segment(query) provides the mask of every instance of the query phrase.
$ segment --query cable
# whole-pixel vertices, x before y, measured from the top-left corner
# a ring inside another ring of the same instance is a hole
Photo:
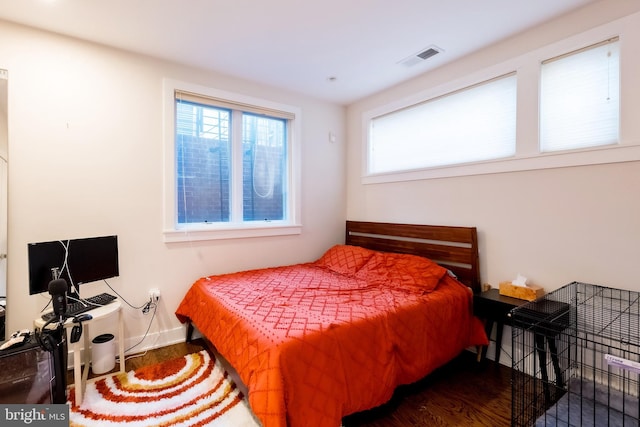
[[[139,342],[132,346],[126,349],[125,352],[127,352],[141,344],[146,338],[149,332],[154,319],[156,315],[157,307],[158,306],[154,303],[150,302],[146,304],[153,304],[153,313],[146,331],[144,335]]]
[[[63,343],[66,337],[63,332],[64,328],[63,324],[64,322],[64,318],[59,317],[57,318],[53,318],[44,323],[44,324],[41,328],[34,331],[34,337],[39,346],[45,351],[49,352],[53,352],[57,347]],[[53,323],[57,323],[56,329],[52,330],[47,327]],[[62,337],[60,342],[53,334],[54,332],[58,335]]]
[[[128,356],[125,356],[125,362],[132,359],[140,357],[144,357],[148,352],[146,349],[144,352]],[[119,358],[119,356],[117,356],[116,359],[118,362],[119,363],[120,363]]]
[[[70,295],[67,295],[67,299],[72,299],[70,300],[76,301],[80,303],[86,307],[88,305],[100,306],[100,305],[92,303],[92,302],[85,300],[76,298]]]
[[[51,298],[50,297],[46,305],[41,309],[41,313],[45,311],[52,303],[53,299]]]
[[[105,284],[123,301],[130,307],[136,310],[142,309],[148,305],[150,301],[145,303],[137,308],[130,303],[119,293],[108,283],[106,279],[104,279]]]
[[[110,285],[106,279],[103,279],[106,285],[123,301],[130,307],[136,310],[142,309],[144,314],[147,314],[153,308],[153,312],[149,324],[145,333],[139,342],[130,347],[125,350],[126,353],[141,344],[146,338],[149,332],[155,318],[157,309],[157,304],[150,299],[144,304],[138,307],[134,306],[130,303],[119,293]],[[126,363],[127,358],[126,356],[125,361]],[[123,340],[123,337],[119,338]]]
[[[74,294],[79,295],[79,292],[74,283],[72,277],[71,272],[68,267],[68,260],[69,248],[70,240],[67,240],[65,244],[61,239],[59,242],[63,247],[65,251],[64,259],[63,264],[60,270],[60,274],[62,274],[66,268],[67,272],[67,275],[69,279],[69,285],[71,290]]]
[[[157,306],[157,304],[150,299],[143,307],[142,310],[143,314],[148,314],[152,307],[155,311],[155,309]]]

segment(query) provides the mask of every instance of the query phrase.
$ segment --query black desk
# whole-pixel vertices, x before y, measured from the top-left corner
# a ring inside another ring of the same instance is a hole
[[[528,303],[528,301],[500,295],[498,289],[491,289],[491,290],[474,295],[474,315],[486,321],[485,330],[490,340],[494,323],[497,324],[496,340],[495,361],[499,363],[503,330],[504,323],[511,324],[511,320],[508,314],[513,309]],[[482,358],[486,356],[487,347],[482,350]]]

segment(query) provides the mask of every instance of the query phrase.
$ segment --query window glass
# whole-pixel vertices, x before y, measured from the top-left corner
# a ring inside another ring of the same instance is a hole
[[[176,158],[177,218],[178,224],[216,222],[227,222],[230,218],[230,182],[231,160],[230,128],[231,114],[229,110],[178,100],[176,104]]]
[[[285,203],[287,175],[286,170],[286,120],[243,113],[243,221],[260,221],[285,220]]]
[[[540,125],[540,150],[544,152],[594,147],[618,143],[619,135],[620,88],[619,49],[619,42],[617,38],[599,44],[545,61],[541,68]]]
[[[370,123],[368,173],[373,174],[433,167],[504,158],[515,155],[516,143],[516,89],[517,81],[515,73],[485,82],[388,114],[373,118]]]
[[[183,99],[178,95],[175,100],[176,110],[176,136],[175,140],[177,225],[204,223],[238,223],[256,221],[280,221],[288,219],[288,161],[287,132],[289,119],[244,111],[240,108],[228,108]],[[235,122],[242,123],[236,127]]]

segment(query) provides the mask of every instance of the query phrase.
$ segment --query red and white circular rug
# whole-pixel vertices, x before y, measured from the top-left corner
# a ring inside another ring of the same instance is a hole
[[[204,350],[177,359],[126,373],[118,374],[87,384],[85,395],[81,405],[77,406],[75,402],[75,393],[70,390],[70,426],[208,426],[259,427],[259,423],[255,418],[242,394],[217,360],[211,358],[208,351]]]

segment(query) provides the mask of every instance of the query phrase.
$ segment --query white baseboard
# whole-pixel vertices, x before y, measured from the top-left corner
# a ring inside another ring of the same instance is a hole
[[[161,332],[151,333],[146,336],[128,337],[125,341],[125,356],[139,353],[150,350],[186,341],[186,328],[182,326],[170,330],[166,330]]]

